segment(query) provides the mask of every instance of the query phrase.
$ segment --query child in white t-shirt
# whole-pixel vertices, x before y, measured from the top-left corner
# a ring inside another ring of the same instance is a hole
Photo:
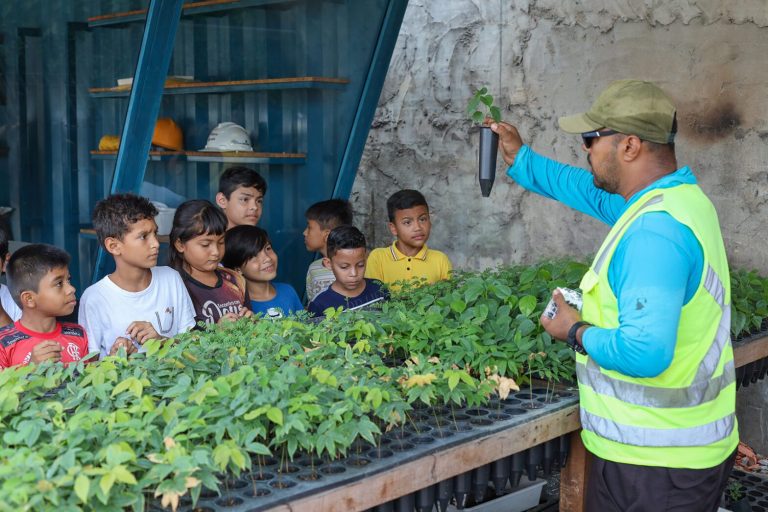
[[[159,245],[155,220],[156,208],[145,198],[130,194],[111,195],[97,204],[93,214],[93,223],[100,243],[114,258],[117,270],[85,290],[80,302],[78,322],[87,331],[90,352],[99,351],[101,357],[117,353],[120,347],[131,353],[142,349],[146,340],[171,338],[192,328],[195,324],[193,304],[179,273],[168,267],[156,267]]]
[[[13,299],[7,286],[0,284],[0,327],[10,324],[18,320],[21,316],[22,311]],[[9,251],[9,242],[7,232],[0,226],[0,274],[4,273],[10,256]]]

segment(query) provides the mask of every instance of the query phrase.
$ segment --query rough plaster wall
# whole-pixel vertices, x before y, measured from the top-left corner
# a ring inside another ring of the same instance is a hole
[[[501,263],[529,262],[548,257],[589,258],[609,229],[594,220],[521,189],[506,178],[501,160],[491,198],[481,199],[476,178],[478,136],[463,111],[475,87],[488,86],[502,108],[504,118],[518,126],[525,141],[540,153],[576,165],[587,165],[578,138],[558,131],[557,117],[586,110],[599,91],[612,79],[639,78],[658,82],[676,101],[680,126],[677,149],[679,163],[691,166],[718,210],[731,265],[755,268],[768,275],[768,236],[764,235],[768,204],[768,0],[586,0],[571,2],[552,0],[410,0],[352,195],[359,226],[365,228],[375,246],[390,243],[385,210],[386,197],[400,188],[417,188],[425,193],[435,218],[430,245],[448,253],[456,267],[479,269]],[[742,438],[768,452],[768,414],[763,410],[768,398],[768,385],[762,383],[738,392]]]

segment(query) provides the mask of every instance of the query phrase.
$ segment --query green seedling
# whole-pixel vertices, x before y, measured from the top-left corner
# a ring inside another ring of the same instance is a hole
[[[488,91],[486,87],[482,87],[481,89],[477,90],[468,103],[467,110],[467,114],[476,124],[481,124],[486,116],[490,117],[496,122],[501,122],[501,112],[499,108],[494,105],[494,98]]]

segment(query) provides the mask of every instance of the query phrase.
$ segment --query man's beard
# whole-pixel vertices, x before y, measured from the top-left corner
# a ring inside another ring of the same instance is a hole
[[[587,153],[587,158],[593,178],[593,182],[594,186],[607,192],[613,194],[618,193],[618,184],[614,180],[606,179],[597,175],[591,161],[591,155]],[[607,170],[607,176],[615,178],[617,176],[618,170],[614,162],[612,161]]]

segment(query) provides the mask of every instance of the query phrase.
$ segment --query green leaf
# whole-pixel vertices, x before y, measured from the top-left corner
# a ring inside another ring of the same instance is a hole
[[[269,420],[278,425],[283,425],[283,413],[279,408],[275,407],[271,407],[266,413]]]
[[[133,474],[128,471],[123,465],[116,465],[111,471],[114,476],[115,481],[125,483],[131,485],[135,485],[137,482]]]
[[[100,487],[103,493],[108,496],[113,485],[115,481],[115,477],[113,473],[104,474],[100,480]]]
[[[219,444],[213,451],[213,458],[214,462],[218,468],[223,472],[226,468],[231,456],[231,451],[229,446],[225,444]]]
[[[448,380],[448,384],[449,390],[453,391],[455,389],[459,382],[461,377],[458,373],[454,371],[449,375]]]
[[[482,113],[483,112],[477,111],[472,115],[472,119],[474,122],[479,124],[483,122],[484,118],[484,117]]]
[[[74,486],[74,490],[79,499],[85,504],[88,500],[88,496],[90,488],[90,481],[86,475],[80,475],[76,478]]]
[[[484,95],[480,97],[480,99],[485,105],[490,107],[493,103],[493,97],[490,95]]]
[[[450,305],[451,309],[452,309],[458,313],[462,313],[466,308],[467,304],[463,301],[460,299],[456,299],[452,301]]]
[[[518,306],[522,314],[529,316],[535,309],[537,304],[537,300],[535,296],[530,295],[526,295],[519,300]]]
[[[499,122],[501,122],[501,112],[499,108],[495,106],[491,106],[490,109],[490,114],[494,121],[498,123]]]
[[[476,110],[480,102],[480,98],[476,96],[475,95],[468,103],[467,110],[467,114],[472,115]]]

